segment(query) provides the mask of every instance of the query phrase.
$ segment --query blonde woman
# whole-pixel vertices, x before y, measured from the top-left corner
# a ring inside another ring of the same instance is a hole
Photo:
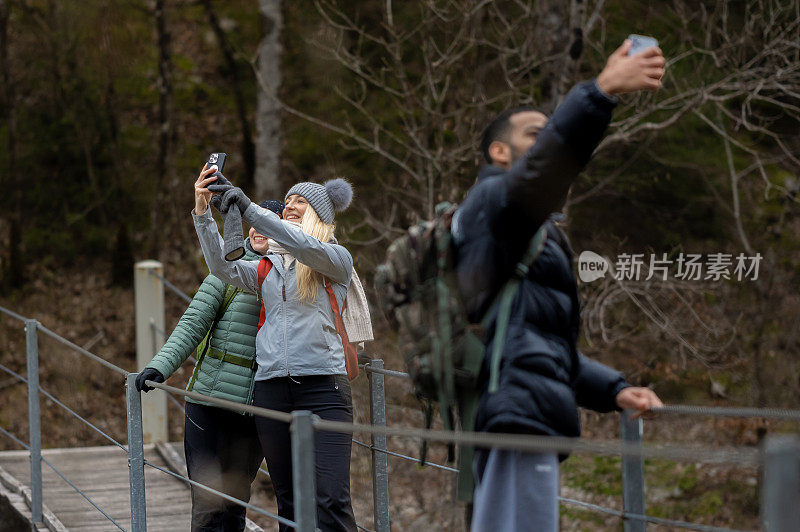
[[[203,171],[195,184],[196,207],[193,218],[205,258],[211,272],[224,281],[259,295],[264,303],[256,339],[257,366],[253,400],[254,405],[281,411],[310,410],[323,419],[352,422],[352,406],[342,338],[337,333],[337,315],[342,308],[353,271],[353,258],[344,247],[334,242],[334,213],[346,209],[352,199],[352,187],[345,181],[337,178],[322,185],[308,182],[295,184],[287,193],[283,219],[250,201],[240,189],[229,185],[215,185],[210,171]],[[351,438],[349,434],[320,431],[315,436],[318,527],[323,531],[356,530],[351,504],[349,481]],[[290,436],[288,424],[256,416],[256,426],[276,494],[279,516],[294,519]],[[243,219],[258,232],[270,238],[269,251],[260,264],[241,260],[229,262],[224,259],[222,238],[207,206],[214,192],[223,193],[219,210],[226,212],[235,205],[240,209]],[[279,530],[289,530],[282,523]]]

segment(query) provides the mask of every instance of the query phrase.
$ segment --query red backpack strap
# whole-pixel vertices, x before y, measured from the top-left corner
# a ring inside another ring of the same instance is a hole
[[[349,380],[355,379],[358,375],[359,369],[356,349],[349,341],[340,310],[331,284],[329,280],[325,278],[325,287],[330,299],[331,306],[334,316],[337,333],[340,337],[343,345],[347,376]],[[347,305],[345,301],[343,308]]]
[[[263,298],[262,286],[269,272],[273,266],[272,262],[266,257],[262,257],[259,263],[258,270],[258,298],[261,303],[260,313],[258,326],[259,330],[266,320],[265,309]]]

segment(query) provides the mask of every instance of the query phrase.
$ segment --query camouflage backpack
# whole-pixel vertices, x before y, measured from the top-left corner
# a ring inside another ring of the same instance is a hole
[[[484,357],[483,332],[484,323],[478,325],[469,323],[458,291],[455,268],[455,249],[451,233],[451,223],[457,206],[444,203],[437,206],[435,219],[412,226],[405,235],[395,240],[388,248],[386,260],[376,270],[376,284],[384,313],[398,331],[398,343],[417,396],[424,404],[426,424],[430,428],[434,403],[438,403],[445,429],[452,430],[456,423],[456,412],[462,431],[473,431],[478,398],[477,378]],[[544,228],[532,240],[529,251],[517,267],[517,271],[501,291],[493,307],[499,305],[496,334],[497,339],[504,339],[512,302],[520,280],[540,252],[544,241]],[[463,501],[472,501],[472,448],[462,446],[458,456],[459,482],[459,498]],[[496,341],[491,360],[490,392],[496,390],[503,341]],[[423,441],[421,461],[424,465],[426,447]]]

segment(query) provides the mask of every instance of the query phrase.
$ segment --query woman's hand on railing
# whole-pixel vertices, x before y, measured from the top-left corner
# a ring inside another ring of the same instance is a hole
[[[153,368],[145,368],[137,375],[135,382],[136,389],[140,392],[148,392],[154,389],[152,386],[147,386],[145,383],[147,380],[160,383],[163,383],[165,380],[164,376],[157,370]]]

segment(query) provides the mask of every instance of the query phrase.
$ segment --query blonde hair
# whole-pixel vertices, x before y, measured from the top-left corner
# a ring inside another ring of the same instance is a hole
[[[319,286],[323,281],[324,277],[306,265],[298,261],[296,268],[297,287],[298,299],[302,302],[311,302],[315,300]],[[319,217],[315,210],[308,204],[304,213],[300,227],[302,231],[324,243],[329,242],[334,234],[335,224],[325,224]]]

